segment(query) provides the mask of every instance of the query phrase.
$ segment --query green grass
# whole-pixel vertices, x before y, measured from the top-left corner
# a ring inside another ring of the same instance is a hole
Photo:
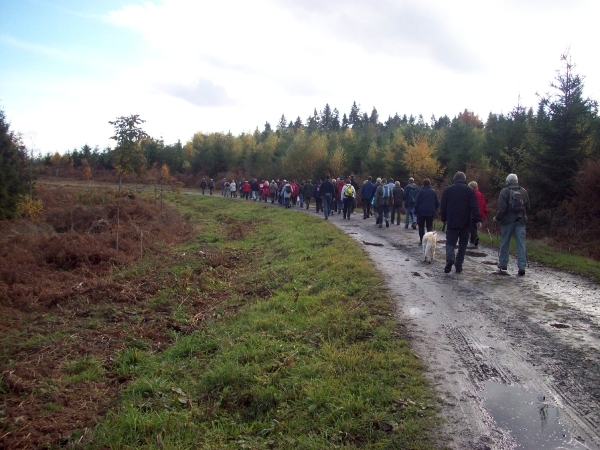
[[[397,332],[392,300],[387,294],[381,277],[360,247],[333,226],[312,216],[251,203],[188,195],[178,200],[178,207],[198,228],[198,234],[176,252],[181,255],[170,269],[178,281],[158,294],[157,304],[184,298],[173,305],[173,315],[180,324],[194,326],[188,334],[174,333],[172,345],[156,354],[134,345],[124,349],[115,357],[114,371],[131,378],[118,403],[93,433],[89,448],[201,448],[205,449],[242,448],[263,449],[384,448],[424,449],[436,447],[430,436],[437,423],[435,398],[422,373],[423,367]],[[189,298],[201,299],[214,307],[199,323]]]

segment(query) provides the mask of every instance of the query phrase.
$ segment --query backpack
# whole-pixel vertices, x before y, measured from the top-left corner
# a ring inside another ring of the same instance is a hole
[[[418,190],[414,188],[411,188],[410,191],[408,198],[408,202],[413,204],[417,201],[416,200],[418,194]]]
[[[390,190],[388,185],[383,185],[382,188],[382,198],[385,199],[389,198],[390,196]]]
[[[520,187],[515,189],[511,189],[509,201],[509,210],[513,212],[519,213],[523,211],[524,207],[524,201],[522,193]]]
[[[354,193],[354,189],[352,185],[347,185],[344,192],[346,197],[353,197]]]
[[[290,185],[289,184],[285,186],[285,192],[287,193],[291,193],[292,191],[292,189]]]

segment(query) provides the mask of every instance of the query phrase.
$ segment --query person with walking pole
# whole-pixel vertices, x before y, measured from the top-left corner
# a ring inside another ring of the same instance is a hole
[[[509,260],[509,249],[511,236],[514,236],[517,249],[517,254],[518,276],[524,276],[527,263],[526,248],[526,233],[527,211],[529,208],[529,199],[527,191],[518,184],[518,175],[510,173],[506,179],[506,187],[501,190],[498,201],[498,211],[494,219],[495,223],[500,223],[502,232],[501,242],[499,252],[499,268],[501,272],[506,271]]]

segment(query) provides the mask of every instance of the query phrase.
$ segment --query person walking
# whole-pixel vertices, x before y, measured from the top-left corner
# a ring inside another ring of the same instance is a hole
[[[407,186],[404,189],[405,211],[406,216],[405,219],[405,228],[408,228],[409,224],[409,217],[412,221],[412,228],[416,230],[417,224],[414,212],[414,207],[419,190],[418,186],[414,182],[414,178],[409,178]]]
[[[223,178],[222,182],[221,183],[222,195],[223,197],[227,197],[229,194],[229,184],[226,178]]]
[[[401,213],[403,202],[403,196],[404,190],[403,190],[399,181],[396,181],[392,190],[393,201],[393,205],[391,209],[391,223],[393,224],[396,217],[397,225],[400,225],[401,219]]]
[[[213,194],[213,190],[215,186],[213,179],[210,179],[208,183],[208,186],[210,195],[212,195]]]
[[[344,189],[346,182],[340,177],[335,184],[336,190],[336,198],[335,207],[334,209],[340,214],[342,213],[343,207],[342,190]]]
[[[259,190],[259,184],[257,179],[252,179],[250,183],[251,187],[251,197],[253,201],[256,201],[258,196]]]
[[[363,209],[363,219],[366,219],[370,217],[371,207],[371,200],[373,196],[374,186],[372,182],[372,178],[370,175],[364,182],[360,192]]]
[[[350,184],[354,187],[354,191],[355,193],[353,202],[352,207],[352,211],[350,212],[354,213],[354,211],[357,205],[357,194],[359,191],[359,186],[357,182],[355,181],[355,177],[354,175],[350,175]]]
[[[352,210],[352,206],[355,198],[356,192],[355,188],[353,187],[349,178],[347,178],[344,186],[341,191],[341,197],[343,204],[343,218],[349,220]]]
[[[374,204],[377,210],[377,219],[378,227],[382,228],[383,221],[384,219],[387,227],[389,227],[389,210],[393,203],[393,198],[391,190],[388,184],[386,179],[382,179],[381,182],[376,191],[374,199],[376,200]]]
[[[269,186],[269,195],[271,199],[271,204],[274,204],[276,200],[278,188],[278,184],[274,181],[276,180],[272,180]]]
[[[205,179],[204,177],[200,183],[200,188],[202,192],[202,195],[205,195],[205,189],[207,188],[208,184]]]
[[[335,185],[331,181],[328,173],[325,180],[321,183],[320,192],[322,200],[323,206],[323,211],[325,220],[328,220],[330,213],[332,204],[335,199]]]
[[[291,206],[291,201],[293,190],[291,184],[285,180],[284,181],[284,185],[282,190],[283,202],[285,208],[290,208]]]
[[[232,180],[229,184],[230,197],[232,198],[236,198],[237,196],[237,185],[235,181],[235,180],[232,179]]]
[[[499,195],[497,213],[493,220],[501,224],[502,234],[499,255],[499,267],[500,271],[506,271],[509,260],[509,249],[511,236],[514,236],[517,249],[518,276],[524,276],[527,262],[526,253],[526,233],[527,211],[529,208],[529,199],[527,191],[518,184],[518,178],[516,174],[510,173],[506,179],[506,187],[502,189]]]
[[[311,179],[308,179],[306,183],[304,184],[303,188],[303,192],[304,200],[306,204],[306,208],[308,211],[309,207],[311,198],[313,194],[313,191],[314,187],[311,181]]]
[[[323,210],[321,192],[322,180],[318,179],[317,183],[314,185],[313,192],[313,196],[315,200],[316,213],[318,214],[319,212]]]
[[[417,217],[420,243],[422,246],[425,226],[428,232],[433,231],[433,219],[436,214],[440,204],[437,194],[432,187],[429,179],[425,178],[422,182],[423,186],[419,191],[415,203],[414,210]]]
[[[477,200],[482,223],[487,216],[488,212],[487,203],[485,198],[483,194],[479,191],[478,187],[478,183],[475,181],[471,181],[468,185],[474,190]],[[469,243],[473,244],[476,249],[479,242],[478,231],[476,226],[476,222],[472,219],[469,239]]]
[[[453,183],[445,188],[442,195],[441,206],[441,216],[442,222],[447,223],[446,234],[446,265],[444,269],[444,273],[449,273],[455,264],[456,273],[461,273],[468,240],[472,216],[475,219],[477,228],[481,228],[481,220],[476,197],[474,191],[466,184],[466,177],[463,172],[459,171],[454,175]],[[455,247],[458,240],[458,251],[455,256]]]

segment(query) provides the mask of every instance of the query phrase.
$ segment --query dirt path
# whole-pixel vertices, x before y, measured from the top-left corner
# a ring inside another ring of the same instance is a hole
[[[577,277],[532,264],[524,277],[517,277],[515,260],[511,257],[508,275],[499,275],[496,266],[497,254],[495,248],[468,249],[462,274],[444,274],[445,234],[439,232],[436,258],[432,264],[424,263],[417,231],[392,224],[379,230],[373,219],[363,220],[361,212],[346,220],[336,213],[329,220],[364,246],[379,269],[385,274],[390,290],[397,300],[398,312],[407,329],[413,348],[429,367],[428,374],[443,401],[443,415],[447,420],[445,432],[454,439],[444,444],[453,449],[600,449],[600,293],[597,285]]]

